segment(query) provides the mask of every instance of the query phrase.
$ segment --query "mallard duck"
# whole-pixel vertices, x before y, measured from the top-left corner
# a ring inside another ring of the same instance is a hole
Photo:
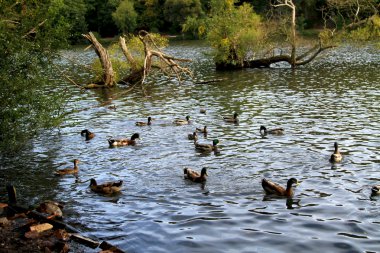
[[[196,149],[203,152],[209,152],[213,151],[217,152],[218,150],[217,143],[218,145],[219,141],[220,140],[216,139],[214,141],[213,139],[213,144],[211,145],[212,144],[207,144],[199,143],[195,141],[194,144]]]
[[[186,119],[175,119],[173,123],[177,125],[185,125],[190,123],[190,116],[186,116]]]
[[[205,182],[207,179],[208,174],[207,173],[207,168],[203,167],[200,174],[197,172],[191,169],[187,168],[184,169],[185,178],[198,183]]]
[[[193,134],[188,134],[188,139],[191,140],[197,141],[198,139],[198,137],[197,132],[193,132]]]
[[[239,114],[235,112],[233,116],[232,117],[230,116],[224,116],[223,119],[224,117],[224,121],[234,123],[239,123],[238,115]]]
[[[141,122],[136,122],[135,125],[138,126],[142,126],[151,125],[151,122],[152,118],[150,117],[149,116],[147,122],[143,122],[139,121]]]
[[[204,134],[207,135],[207,126],[204,126],[204,128],[196,128],[196,132],[199,132]]]
[[[371,188],[372,195],[376,195],[380,194],[380,185],[376,185]]]
[[[271,134],[276,135],[280,135],[284,134],[284,129],[282,128],[278,128],[267,130],[268,129],[264,126],[261,126],[260,129],[260,134],[263,135]]]
[[[294,184],[298,185],[299,184],[296,178],[291,178],[287,181],[287,185],[286,189],[283,187],[279,185],[264,178],[263,180],[262,178],[262,186],[266,193],[269,194],[273,194],[279,196],[292,197],[294,193],[293,192],[292,185]]]
[[[62,217],[62,212],[61,208],[63,208],[63,205],[57,202],[48,200],[42,203],[38,206],[36,210],[39,212],[49,214],[53,216],[60,217]]]
[[[334,149],[335,147],[334,153],[331,155],[330,160],[331,163],[337,163],[342,161],[342,156],[339,151],[338,148],[338,144],[336,141],[334,144]]]
[[[93,177],[90,181],[90,186],[91,190],[97,193],[110,194],[120,192],[123,182],[121,179],[119,182],[108,182],[98,185],[95,179]]]
[[[111,139],[113,138],[108,139],[108,140],[110,147],[120,146],[135,145],[136,143],[136,139],[140,138],[138,133],[136,133],[132,135],[130,139],[125,138],[117,139]]]
[[[74,163],[74,167],[72,168],[67,168],[59,170],[56,171],[55,174],[58,175],[75,174],[78,173],[79,169],[78,170],[78,165],[80,161],[77,159],[76,159],[72,162]]]
[[[95,134],[91,132],[87,129],[81,131],[81,136],[85,136],[86,140],[87,141],[93,138],[94,138]]]

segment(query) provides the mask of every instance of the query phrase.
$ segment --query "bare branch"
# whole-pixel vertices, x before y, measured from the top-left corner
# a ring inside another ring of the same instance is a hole
[[[38,28],[42,26],[47,20],[46,18],[45,20],[39,23],[36,27],[32,28],[29,32],[22,36],[22,38],[26,38],[28,36],[32,34],[35,34]]]

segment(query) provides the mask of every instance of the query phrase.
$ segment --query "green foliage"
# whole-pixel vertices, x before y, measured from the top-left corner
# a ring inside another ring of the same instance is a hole
[[[134,4],[133,1],[129,0],[124,0],[122,1],[121,1],[116,10],[112,13],[112,17],[119,29],[124,33],[133,32],[136,27],[137,23],[136,24],[137,14],[134,8]]]
[[[187,17],[185,22],[182,26],[182,32],[190,32],[194,38],[203,38],[205,37],[206,27],[205,19],[192,17]]]
[[[357,28],[349,32],[349,36],[353,41],[358,42],[376,40],[378,41],[380,37],[380,17],[379,15],[375,15],[371,17],[370,17],[368,21],[364,25]]]
[[[163,7],[163,0],[147,0],[143,1],[137,1],[135,4],[135,8],[138,14],[137,22],[137,26],[141,29],[148,30],[152,32],[158,32],[159,30],[164,31],[165,29],[163,10],[162,5]]]
[[[186,18],[200,18],[203,14],[202,8],[200,0],[166,0],[164,6],[164,15],[166,20],[171,23],[172,31],[176,31],[180,30],[181,25],[185,23]]]
[[[61,17],[60,12],[64,6],[63,2],[58,0],[26,1],[0,1],[0,8],[0,109],[0,151],[9,152],[15,151],[23,147],[28,140],[37,134],[41,128],[55,127],[61,122],[63,115],[63,103],[65,98],[60,87],[54,87],[52,80],[54,53],[54,48],[64,45],[70,24]]]
[[[118,29],[115,23],[112,18],[112,13],[116,10],[117,4],[120,0],[84,0],[87,10],[85,17],[88,27],[89,31],[93,31],[99,33],[103,37],[113,37],[118,33]]]
[[[253,53],[262,43],[264,36],[262,29],[260,17],[254,13],[251,5],[245,3],[238,7],[234,7],[234,1],[230,0],[219,1],[213,0],[212,3],[212,16],[207,19],[207,39],[213,48],[216,49],[215,56],[216,63],[226,63],[234,65],[241,65],[246,56]]]
[[[74,44],[83,41],[82,33],[83,34],[87,32],[87,24],[85,18],[87,8],[85,3],[84,0],[64,0],[64,6],[60,11],[61,15],[66,21],[70,22],[69,36],[69,40],[71,44]]]

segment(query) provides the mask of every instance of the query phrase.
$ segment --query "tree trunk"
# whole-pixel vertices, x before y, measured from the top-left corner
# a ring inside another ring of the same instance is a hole
[[[83,36],[91,42],[94,49],[100,60],[103,71],[103,76],[101,81],[95,84],[89,84],[85,87],[88,88],[109,87],[113,87],[115,84],[114,73],[110,59],[110,57],[107,51],[97,40],[94,35],[90,32],[87,34],[83,34]]]
[[[123,53],[127,59],[131,66],[131,73],[127,76],[122,79],[122,82],[131,84],[135,84],[141,82],[142,82],[144,74],[144,70],[142,66],[139,66],[129,51],[126,45],[125,38],[121,36],[119,39],[119,43]]]

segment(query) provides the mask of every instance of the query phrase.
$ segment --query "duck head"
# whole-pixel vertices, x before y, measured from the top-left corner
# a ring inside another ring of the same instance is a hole
[[[213,146],[216,146],[219,142],[219,140],[218,139],[214,139],[213,142]]]
[[[208,176],[207,172],[207,168],[205,167],[203,168],[202,168],[201,172],[201,176]]]
[[[139,139],[139,134],[138,133],[134,133],[131,138],[131,140]]]
[[[335,151],[338,151],[338,143],[336,142],[335,141],[334,146]]]
[[[298,180],[294,178],[290,178],[287,182],[287,189],[290,189],[291,188],[293,184],[298,185],[299,185],[299,184]]]
[[[91,178],[90,181],[90,186],[97,186],[97,183],[95,179],[93,178]]]

